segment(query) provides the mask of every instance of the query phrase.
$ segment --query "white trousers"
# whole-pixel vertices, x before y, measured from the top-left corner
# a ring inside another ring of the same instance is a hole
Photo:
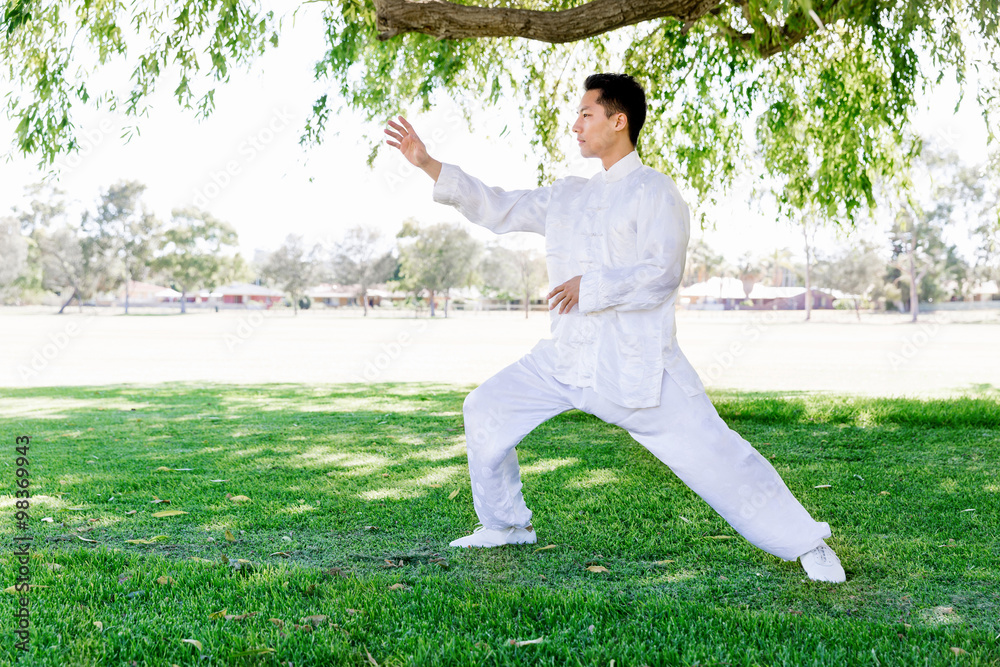
[[[530,525],[532,514],[523,497],[516,445],[539,424],[558,414],[574,408],[621,427],[667,466],[748,541],[765,551],[786,560],[793,560],[810,550],[831,534],[828,524],[815,521],[791,493],[773,466],[739,435],[727,427],[704,392],[690,397],[664,371],[660,406],[649,408],[625,408],[599,396],[591,389],[564,385],[542,369],[529,354],[497,373],[467,396],[463,409],[474,506],[481,523],[488,528]]]

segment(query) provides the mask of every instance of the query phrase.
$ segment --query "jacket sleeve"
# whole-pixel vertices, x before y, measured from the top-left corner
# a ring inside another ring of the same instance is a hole
[[[624,311],[649,309],[660,305],[678,288],[682,280],[690,231],[690,214],[687,206],[670,180],[647,183],[642,193],[636,223],[637,263],[620,267],[605,266],[585,273],[581,277],[579,309],[581,313],[588,314],[611,308]]]
[[[535,232],[544,235],[546,213],[551,196],[551,186],[532,189],[506,191],[500,188],[486,186],[482,181],[467,174],[457,166],[443,163],[441,172],[433,188],[433,201],[453,206],[469,220],[498,234],[519,231]]]

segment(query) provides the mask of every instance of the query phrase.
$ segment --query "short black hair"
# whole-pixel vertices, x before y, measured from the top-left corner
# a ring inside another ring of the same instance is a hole
[[[645,121],[647,107],[644,89],[633,77],[627,74],[609,73],[596,73],[587,77],[584,84],[585,90],[601,90],[600,95],[597,101],[604,107],[608,117],[616,113],[624,113],[627,117],[629,136],[632,145],[636,147],[639,133]]]

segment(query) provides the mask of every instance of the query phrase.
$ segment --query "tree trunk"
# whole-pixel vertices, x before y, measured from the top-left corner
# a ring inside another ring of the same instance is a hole
[[[186,289],[182,290],[181,303],[181,314],[186,314]]]
[[[435,317],[435,294],[434,290],[429,290],[430,304],[430,317]]]
[[[860,322],[861,321],[859,309],[860,309],[860,299],[854,299],[856,316],[858,321]]]
[[[367,295],[367,288],[363,283],[361,286],[360,297],[362,302],[363,308],[363,316],[367,317],[368,312]]]
[[[445,289],[444,304],[444,310],[445,318],[448,318],[449,310],[449,306],[450,288]]]
[[[130,281],[126,276],[125,287],[125,315],[128,315],[129,309],[129,300],[130,294],[129,285]]]
[[[811,281],[811,266],[810,247],[808,233],[808,223],[804,222],[803,226],[806,262],[805,267],[805,293],[804,297],[805,303],[805,321],[810,321],[811,317],[812,304]]]
[[[530,302],[529,298],[531,293],[526,289],[525,294],[525,309],[524,307],[525,314],[525,318],[528,319],[529,315]]]
[[[62,314],[67,306],[71,303],[73,299],[77,294],[77,290],[74,288],[70,296],[67,300],[62,306],[58,312],[58,314]],[[81,303],[81,312],[82,310],[82,300]]]

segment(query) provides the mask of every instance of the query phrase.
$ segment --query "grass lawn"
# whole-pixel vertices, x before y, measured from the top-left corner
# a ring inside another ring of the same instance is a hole
[[[611,665],[1000,665],[1000,399],[990,397],[930,401],[712,393],[722,417],[772,461],[792,490],[817,519],[829,522],[849,580],[840,586],[807,581],[799,566],[754,549],[625,432],[574,410],[545,423],[518,446],[526,494],[540,543],[486,550],[449,550],[447,543],[475,527],[460,412],[466,389],[427,385],[341,385],[196,386],[171,385],[0,390],[0,434],[5,445],[2,537],[8,546],[15,535],[15,436],[30,435],[32,585],[31,636],[29,654],[16,652],[12,624],[17,595],[2,594],[0,664],[45,665]],[[8,548],[0,556],[3,587],[14,586],[18,564]],[[157,518],[164,509],[185,512]]]

